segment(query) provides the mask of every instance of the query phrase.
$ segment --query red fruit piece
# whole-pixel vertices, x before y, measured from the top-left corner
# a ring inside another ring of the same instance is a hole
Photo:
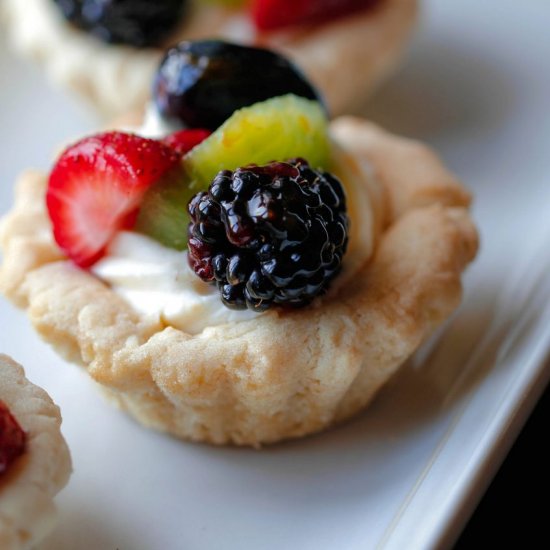
[[[272,30],[298,24],[317,23],[325,21],[363,9],[375,4],[379,0],[254,0],[251,8],[254,23],[259,30]]]
[[[205,139],[211,134],[211,131],[204,129],[186,129],[173,133],[162,140],[165,144],[173,148],[176,152],[182,156],[184,155]]]
[[[0,400],[0,475],[3,474],[14,460],[24,453],[25,449],[26,435],[6,405]]]
[[[171,148],[159,141],[119,132],[109,132],[88,137],[69,147],[59,158],[50,175],[46,200],[56,242],[69,258],[82,267],[88,267],[104,255],[106,247],[118,230],[133,227],[143,195],[151,186],[180,165],[180,156]]]

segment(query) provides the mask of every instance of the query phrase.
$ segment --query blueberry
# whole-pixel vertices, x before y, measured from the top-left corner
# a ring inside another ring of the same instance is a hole
[[[156,0],[152,2],[148,0],[53,0],[59,7],[66,19],[78,28],[87,31],[106,42],[131,45],[137,47],[147,47],[159,45],[170,33],[180,21],[188,0]]]
[[[159,68],[154,84],[154,100],[161,115],[168,119],[175,119],[185,126],[216,129],[238,109],[274,97],[291,93],[309,99],[320,100],[320,96],[297,67],[279,54],[265,49],[243,46],[215,40],[182,42],[167,52]]]

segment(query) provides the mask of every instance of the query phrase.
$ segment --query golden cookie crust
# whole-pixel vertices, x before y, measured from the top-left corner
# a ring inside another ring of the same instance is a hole
[[[56,516],[56,509],[52,498],[67,484],[71,471],[71,463],[69,451],[60,430],[61,416],[58,408],[45,391],[29,382],[25,377],[23,368],[6,355],[0,354],[0,400],[6,404],[27,435],[27,448],[25,454],[20,457],[0,479],[0,547],[4,550],[17,550],[31,548],[52,529]]]
[[[47,178],[36,172],[26,172],[18,183],[15,207],[0,225],[0,242],[6,258],[0,272],[0,291],[26,310],[36,330],[70,360],[85,366],[92,377],[104,386],[114,401],[144,424],[182,438],[220,444],[259,445],[317,432],[361,410],[429,334],[452,313],[461,299],[461,273],[477,253],[478,235],[468,212],[470,195],[428,148],[416,142],[393,136],[368,122],[350,117],[337,120],[331,126],[334,137],[354,154],[367,175],[374,171],[381,185],[377,211],[381,232],[374,256],[350,281],[305,309],[289,312],[273,309],[255,320],[208,328],[195,336],[138,315],[126,302],[94,276],[61,259],[48,227],[42,199]]]
[[[291,31],[266,33],[255,37],[244,14],[217,6],[200,4],[168,41],[167,45],[186,39],[218,37],[239,41],[239,37],[250,35],[246,41],[280,50],[296,62],[323,93],[333,115],[351,112],[362,105],[368,93],[391,72],[401,55],[416,20],[418,0],[381,0],[380,5],[363,13],[341,18],[328,24]],[[18,51],[43,63],[51,80],[61,87],[69,89],[88,99],[109,117],[143,107],[149,98],[152,79],[162,55],[162,49],[137,50],[126,46],[105,45],[81,32],[71,29],[56,10],[52,0],[4,0],[0,5],[11,41]]]

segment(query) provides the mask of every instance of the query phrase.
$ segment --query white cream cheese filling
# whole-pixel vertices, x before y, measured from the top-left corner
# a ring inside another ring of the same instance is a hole
[[[193,334],[201,333],[206,327],[247,320],[256,317],[259,313],[248,310],[232,310],[222,304],[217,287],[206,283],[197,277],[188,265],[187,252],[170,249],[147,236],[132,232],[125,231],[118,234],[110,244],[106,256],[92,267],[92,272],[98,277],[109,284],[115,292],[122,296],[138,311],[144,314],[158,317],[163,323]]]
[[[143,124],[136,132],[143,137],[154,139],[160,139],[168,135],[176,132],[182,129],[181,124],[167,119],[159,115],[155,105],[152,101],[149,101],[146,107]],[[136,128],[129,128],[128,131],[136,131]]]

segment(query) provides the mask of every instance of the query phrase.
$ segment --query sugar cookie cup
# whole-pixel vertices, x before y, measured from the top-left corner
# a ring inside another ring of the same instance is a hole
[[[1,222],[0,241],[5,260],[0,271],[0,290],[26,312],[38,333],[68,360],[84,367],[118,406],[145,425],[183,439],[213,443],[257,446],[316,433],[361,411],[426,338],[457,308],[462,294],[461,274],[477,254],[478,236],[469,213],[470,194],[426,145],[389,134],[370,122],[350,117],[335,120],[329,125],[332,138],[352,161],[354,173],[361,185],[368,186],[375,215],[372,222],[375,240],[373,253],[346,282],[299,310],[272,309],[255,319],[209,327],[194,335],[142,314],[97,277],[67,261],[55,243],[43,200],[48,176],[35,171],[24,172],[17,185],[15,207]]]
[[[45,391],[29,382],[26,378],[22,367],[7,356],[0,354],[0,401],[9,411],[12,417],[23,432],[25,440],[22,452],[0,476],[0,548],[7,550],[15,550],[31,548],[50,532],[55,525],[56,509],[53,499],[66,484],[71,472],[71,461],[69,451],[60,430],[61,418],[59,410]]]

